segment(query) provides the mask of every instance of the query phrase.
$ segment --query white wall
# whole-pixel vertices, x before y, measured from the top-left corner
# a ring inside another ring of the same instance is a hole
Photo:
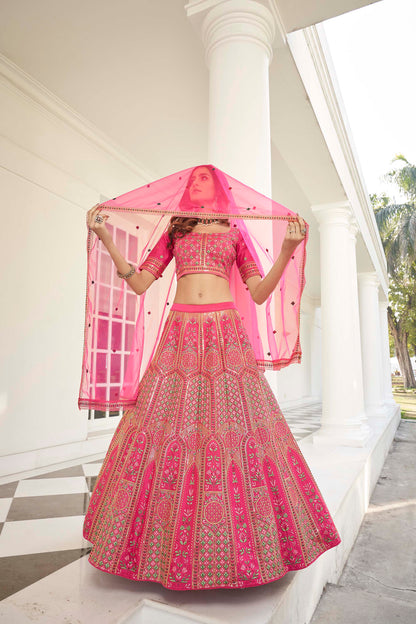
[[[3,456],[84,440],[87,434],[87,415],[77,407],[82,357],[86,262],[86,210],[99,201],[100,193],[111,197],[143,184],[146,180],[122,154],[100,147],[105,138],[56,103],[52,96],[45,107],[33,100],[33,84],[29,81],[21,90],[2,77],[0,84],[0,141],[2,205],[1,252],[3,302],[0,329],[2,351],[0,381],[0,455],[3,459],[1,472],[7,473],[7,461]],[[21,455],[24,468],[29,467]]]

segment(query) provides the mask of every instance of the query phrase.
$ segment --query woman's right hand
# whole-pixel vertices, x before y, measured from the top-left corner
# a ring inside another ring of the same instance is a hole
[[[109,217],[109,215],[100,215],[105,219],[101,222],[95,221],[96,216],[101,213],[102,208],[98,208],[99,204],[95,204],[87,213],[86,219],[88,228],[95,232],[100,239],[106,238],[106,236],[111,238],[110,232],[108,230],[105,225],[106,221]]]

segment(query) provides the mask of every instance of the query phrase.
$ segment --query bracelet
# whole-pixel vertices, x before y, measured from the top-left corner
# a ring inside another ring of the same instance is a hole
[[[123,275],[118,271],[117,270],[117,274],[119,278],[126,279],[130,277],[134,274],[136,270],[134,266],[130,263],[128,263],[131,268],[131,270],[127,273]]]

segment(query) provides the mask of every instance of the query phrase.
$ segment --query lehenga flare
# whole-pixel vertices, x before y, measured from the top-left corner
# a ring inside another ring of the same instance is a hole
[[[134,580],[155,581],[172,590],[241,588],[264,584],[280,578],[289,571],[307,567],[326,551],[338,545],[341,540],[318,487],[281,411],[264,373],[260,371],[246,330],[234,302],[210,304],[172,304],[159,343],[140,382],[136,406],[125,411],[110,444],[95,485],[84,522],[83,536],[93,544],[88,561],[98,569]]]

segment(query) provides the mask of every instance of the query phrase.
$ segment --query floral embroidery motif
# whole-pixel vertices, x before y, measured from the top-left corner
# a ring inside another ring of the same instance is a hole
[[[195,465],[192,465],[185,476],[184,481],[183,494],[181,504],[181,515],[180,520],[177,524],[176,534],[174,542],[170,569],[168,578],[172,589],[191,589],[191,577],[193,557],[194,539],[194,528],[197,502],[196,498],[198,483],[197,470]]]

